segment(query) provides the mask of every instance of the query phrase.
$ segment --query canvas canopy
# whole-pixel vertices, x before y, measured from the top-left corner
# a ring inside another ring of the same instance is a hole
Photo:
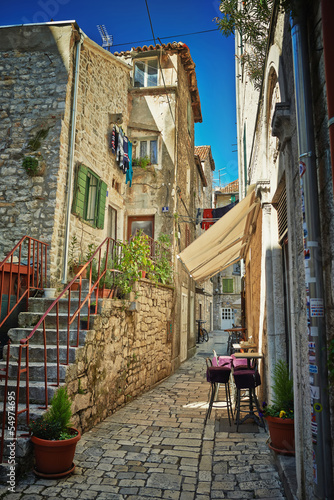
[[[242,258],[248,240],[254,228],[253,223],[255,216],[255,208],[259,205],[259,201],[255,196],[255,186],[251,186],[248,190],[248,195],[177,256],[179,257],[194,280],[200,282],[205,280],[216,274]]]

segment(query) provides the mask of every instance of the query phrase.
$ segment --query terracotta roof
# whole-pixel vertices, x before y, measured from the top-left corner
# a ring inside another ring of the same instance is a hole
[[[238,179],[234,181],[233,181],[225,186],[225,187],[220,189],[220,192],[225,193],[230,193],[239,192],[239,181]]]
[[[173,43],[150,45],[149,46],[145,45],[142,47],[134,47],[129,51],[115,52],[114,55],[118,57],[130,57],[134,51],[137,53],[163,49],[163,50],[175,53],[179,53],[183,65],[188,77],[188,84],[191,97],[193,113],[194,113],[194,122],[202,122],[201,108],[196,76],[195,65],[191,57],[189,47],[182,42],[173,42]]]
[[[209,159],[212,171],[215,170],[215,163],[212,156],[211,146],[195,146],[195,155],[198,155],[201,161],[204,161],[208,156],[209,158]]]

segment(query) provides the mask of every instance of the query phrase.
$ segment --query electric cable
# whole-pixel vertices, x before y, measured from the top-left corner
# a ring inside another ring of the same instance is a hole
[[[160,37],[160,40],[178,38],[176,37],[181,37],[195,35],[206,33],[210,32],[219,31],[219,27],[215,29],[205,30],[196,32],[179,34],[170,36]],[[115,47],[119,46],[143,43],[151,41],[155,39],[149,39],[135,41],[127,42],[112,45]]]

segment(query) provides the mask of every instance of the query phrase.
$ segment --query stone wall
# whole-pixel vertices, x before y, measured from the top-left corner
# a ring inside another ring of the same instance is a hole
[[[104,300],[101,312],[93,319],[92,328],[87,334],[85,345],[78,349],[75,363],[69,367],[66,376],[66,385],[73,400],[74,422],[82,431],[86,431],[134,398],[147,391],[172,373],[171,355],[172,337],[175,332],[167,333],[167,322],[170,318],[173,295],[173,288],[161,285],[156,286],[145,280],[141,280],[137,285],[138,298],[133,302],[114,300]]]
[[[56,204],[57,173],[58,169],[60,144],[59,140],[64,114],[68,75],[71,26],[66,26],[61,29],[57,27],[30,26],[0,29],[1,62],[0,67],[1,76],[0,81],[0,173],[1,177],[0,198],[0,261],[25,234],[51,244]],[[32,177],[27,174],[22,163],[25,155],[35,156],[44,167],[44,175]],[[47,134],[33,150],[29,147],[29,141],[33,141],[42,130]],[[69,48],[61,53],[57,43]]]

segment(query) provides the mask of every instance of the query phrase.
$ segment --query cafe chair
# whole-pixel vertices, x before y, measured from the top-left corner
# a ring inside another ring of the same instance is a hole
[[[207,380],[211,385],[210,389],[209,404],[204,423],[206,426],[207,419],[210,418],[211,412],[214,404],[221,402],[217,400],[219,393],[220,384],[224,384],[225,390],[225,397],[228,415],[229,423],[231,427],[231,418],[233,418],[233,411],[229,385],[229,380],[231,372],[232,366],[232,362],[231,358],[225,357],[221,361],[221,357],[219,357],[218,360],[221,364],[218,366],[213,366],[213,363],[210,358],[206,358],[207,370]],[[214,358],[214,363],[217,363],[217,358]]]
[[[261,379],[258,371],[256,362],[250,369],[249,367],[240,365],[234,366],[234,362],[242,360],[238,359],[233,361],[233,376],[237,392],[235,408],[235,422],[237,426],[237,433],[239,429],[239,425],[246,421],[248,419],[253,419],[260,427],[265,427],[264,421],[261,415],[261,411],[257,397],[254,389],[261,384]],[[241,417],[241,413],[247,413],[242,419]],[[257,416],[254,409],[254,404],[258,414]]]

